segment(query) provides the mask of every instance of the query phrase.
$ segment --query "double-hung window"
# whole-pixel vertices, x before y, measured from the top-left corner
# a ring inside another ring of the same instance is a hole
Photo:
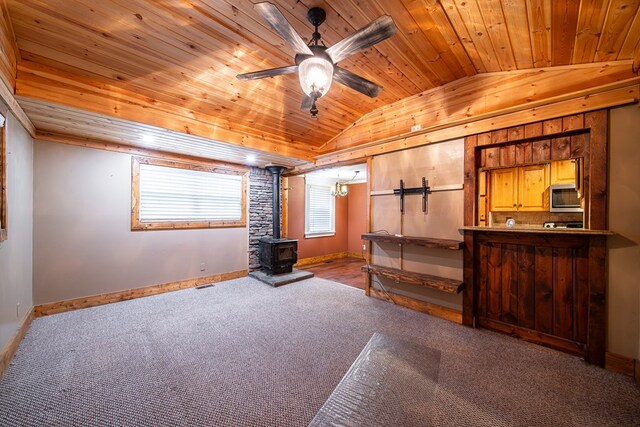
[[[335,198],[331,194],[331,184],[320,180],[312,180],[307,176],[305,188],[305,237],[312,237],[331,236],[335,235]]]
[[[134,157],[132,161],[132,230],[195,228],[232,227],[241,227],[246,225],[246,170],[145,158]]]

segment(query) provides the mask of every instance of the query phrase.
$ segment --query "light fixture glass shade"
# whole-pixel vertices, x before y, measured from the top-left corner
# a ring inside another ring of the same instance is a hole
[[[331,85],[333,73],[333,64],[327,60],[319,57],[312,57],[306,59],[299,64],[298,72],[301,86],[306,95],[311,95],[315,91],[319,91],[323,95],[327,93]]]
[[[331,188],[331,195],[335,197],[343,197],[347,195],[348,193],[348,186],[345,184],[341,184],[337,181]]]

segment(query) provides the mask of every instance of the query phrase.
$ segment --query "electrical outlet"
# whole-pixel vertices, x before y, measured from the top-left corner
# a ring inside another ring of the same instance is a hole
[[[362,246],[362,250],[365,251],[366,249],[366,244],[363,244]]]
[[[16,317],[19,318],[20,312],[20,305],[19,301],[16,305]]]
[[[415,132],[421,130],[421,125],[419,124],[417,124],[411,127],[411,132]]]
[[[200,262],[200,270],[201,272],[206,271],[206,265],[203,261],[201,264]]]

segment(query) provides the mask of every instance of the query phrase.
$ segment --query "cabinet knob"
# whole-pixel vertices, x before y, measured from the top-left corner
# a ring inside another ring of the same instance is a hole
[[[516,204],[513,204],[513,207],[516,207]]]
[[[519,203],[519,207],[522,207],[524,205],[520,204]]]

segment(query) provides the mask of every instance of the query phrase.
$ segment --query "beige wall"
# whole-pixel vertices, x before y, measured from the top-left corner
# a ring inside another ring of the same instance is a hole
[[[394,195],[373,196],[371,201],[372,217],[371,231],[386,231],[391,234],[448,239],[463,240],[459,229],[463,224],[463,189],[454,191],[434,192],[428,196],[428,212],[424,214],[421,207],[422,199],[420,195],[409,195],[405,197],[405,215],[400,214],[399,197]],[[463,165],[464,139],[458,139],[374,157],[371,170],[372,191],[390,190],[398,188],[400,179],[404,180],[406,188],[419,187],[423,176],[427,178],[429,187],[463,184]],[[462,251],[453,251],[404,245],[401,250],[397,244],[372,244],[372,262],[375,264],[435,275],[462,281],[463,271]],[[401,283],[397,284],[384,279],[379,279],[386,290],[392,287],[394,292],[460,310],[462,309],[462,295],[453,295]],[[379,287],[375,280],[373,285]]]
[[[353,254],[362,255],[362,242],[361,235],[366,232],[367,220],[367,183],[360,184],[352,184],[348,186],[349,192],[347,196],[348,208],[347,218],[348,226],[348,238],[347,251]]]
[[[248,234],[246,227],[239,228],[192,230],[130,231],[131,189],[131,155],[40,141],[36,141],[34,161],[34,257],[33,280],[34,303],[38,304],[62,300],[247,269],[248,265]],[[206,263],[206,271],[200,271],[200,263]]]
[[[610,143],[609,148],[610,156],[609,179],[609,229],[618,234],[608,238],[608,351],[636,359],[640,359],[640,142],[638,138],[640,134],[640,110],[637,105],[610,109]]]
[[[8,239],[0,243],[0,350],[18,330],[22,320],[29,311],[33,304],[32,293],[32,262],[33,218],[32,214],[33,200],[33,142],[30,136],[12,114],[8,114],[6,139],[7,145],[7,177]]]

